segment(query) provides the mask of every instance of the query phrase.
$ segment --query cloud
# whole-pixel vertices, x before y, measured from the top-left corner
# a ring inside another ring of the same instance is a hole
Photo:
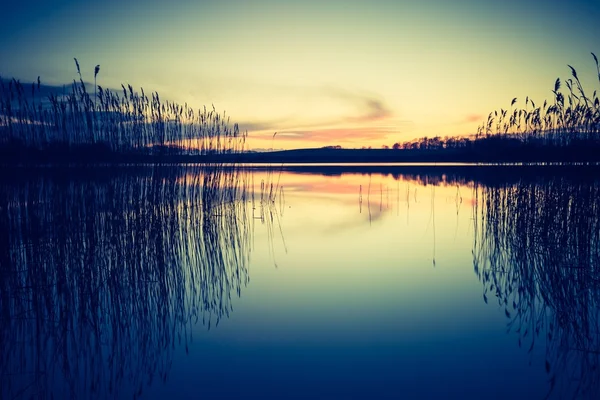
[[[366,99],[366,105],[368,106],[369,112],[360,119],[362,121],[368,120],[369,121],[373,121],[385,119],[391,117],[392,115],[391,111],[384,105],[382,101],[374,99]]]
[[[389,135],[397,133],[396,127],[338,127],[334,128],[322,128],[299,130],[288,130],[280,131],[276,134],[278,139],[294,141],[308,141],[332,144],[338,143],[360,141],[367,141],[375,139],[384,139]]]
[[[351,122],[359,122],[378,121],[393,117],[393,113],[383,100],[372,94],[355,92],[335,87],[328,86],[323,88],[323,92],[327,95],[341,99],[346,102],[351,104],[358,109],[359,115],[355,117],[353,116],[346,117],[345,120]]]
[[[32,84],[35,89],[35,96],[49,96],[50,94],[61,95],[64,93],[69,94],[72,92],[73,81],[63,84],[52,85],[41,82],[38,89],[38,82],[22,81],[16,78],[1,78],[0,82],[7,90],[13,79],[20,83],[24,90],[23,94],[28,98],[32,97]],[[84,82],[87,91],[93,93],[94,87],[94,83]],[[80,81],[76,79],[76,84],[80,86]]]
[[[271,135],[281,127],[287,125],[294,124],[289,118],[283,118],[279,119],[262,121],[237,121],[240,130],[245,131],[253,132],[254,131],[258,132],[271,131],[270,133],[265,133],[266,137],[267,135]]]
[[[22,97],[30,102],[34,97],[37,104],[41,103],[44,108],[46,108],[50,106],[49,96],[53,94],[59,98],[63,98],[63,94],[70,94],[72,91],[72,84],[58,85],[49,85],[41,83],[38,87],[37,82],[22,82],[18,79],[16,80],[22,88]],[[8,79],[2,78],[0,81],[0,85],[4,85],[4,89],[7,93],[10,87],[15,96],[13,101],[17,102],[17,91],[16,86],[13,81],[13,79]],[[93,85],[91,91],[93,92]]]
[[[252,138],[271,140],[273,132],[277,132],[278,140],[301,141],[312,141],[321,143],[344,142],[353,142],[378,139],[384,140],[388,134],[398,134],[398,125],[406,126],[411,121],[394,121],[394,126],[380,126],[383,121],[390,119],[395,116],[385,101],[375,94],[349,90],[333,86],[320,86],[312,88],[297,88],[296,95],[313,104],[326,103],[331,104],[332,100],[341,107],[342,115],[325,118],[314,118],[307,120],[301,115],[295,118],[289,117],[271,120],[237,122],[241,129],[249,131]],[[294,92],[294,88],[288,88],[288,93]]]
[[[463,123],[468,123],[481,122],[484,118],[485,117],[481,114],[470,114],[466,116],[462,122]]]

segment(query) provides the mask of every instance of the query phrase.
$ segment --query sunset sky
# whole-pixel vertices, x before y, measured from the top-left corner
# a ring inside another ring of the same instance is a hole
[[[556,77],[569,78],[568,64],[575,66],[586,88],[599,89],[591,52],[600,53],[600,1],[516,0],[495,1],[465,0],[454,1],[330,0],[279,1],[273,0],[169,1],[56,1],[18,1],[3,6],[3,20],[0,26],[0,75],[33,82],[39,74],[45,84],[66,84],[77,76],[73,56],[78,58],[86,80],[93,81],[94,65],[102,65],[97,83],[105,87],[120,87],[121,82],[161,93],[161,97],[199,107],[212,104],[249,132],[251,148],[296,148],[341,145],[345,147],[380,146],[424,136],[471,134],[492,109],[509,106],[514,96],[522,103],[527,95],[539,102],[549,97]]]

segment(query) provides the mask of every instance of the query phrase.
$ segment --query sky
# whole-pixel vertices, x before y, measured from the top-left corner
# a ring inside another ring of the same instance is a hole
[[[93,81],[94,66],[100,63],[99,86],[119,88],[122,82],[148,91],[158,91],[162,98],[199,107],[215,105],[216,110],[223,111],[249,133],[249,146],[254,149],[323,147],[328,145],[379,147],[420,137],[473,134],[491,110],[508,107],[515,96],[522,105],[527,95],[537,102],[552,98],[551,90],[557,77],[570,78],[569,64],[575,67],[585,88],[600,89],[591,52],[600,55],[600,0],[527,0],[521,1],[443,0],[397,1],[387,0],[320,0],[286,1],[267,0],[125,1],[25,0],[2,5],[4,17],[0,27],[0,77],[34,81],[39,77],[48,85],[63,85],[77,77],[73,57],[78,58],[85,81]]]

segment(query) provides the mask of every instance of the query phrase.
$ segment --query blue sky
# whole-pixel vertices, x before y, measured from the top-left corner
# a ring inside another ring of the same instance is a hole
[[[0,75],[32,82],[39,75],[46,84],[63,84],[77,77],[72,57],[78,57],[86,80],[93,80],[93,66],[100,64],[99,85],[118,88],[122,82],[161,93],[161,97],[198,106],[213,104],[249,130],[251,147],[270,147],[273,133],[278,132],[275,147],[290,148],[340,144],[346,147],[378,146],[423,136],[470,134],[492,109],[508,106],[512,98],[529,96],[539,102],[549,97],[555,78],[569,78],[568,63],[576,68],[586,88],[599,88],[590,52],[600,53],[600,1],[448,1],[436,0],[408,1],[273,1],[107,1],[98,2],[58,0],[52,1],[25,1],[9,4],[0,31]]]

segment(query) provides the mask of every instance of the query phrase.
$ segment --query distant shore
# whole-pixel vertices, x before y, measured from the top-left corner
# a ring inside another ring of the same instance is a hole
[[[157,162],[133,162],[80,163],[14,164],[10,166],[0,166],[0,184],[15,184],[46,177],[62,181],[91,181],[107,182],[116,177],[125,175],[142,176],[166,176],[176,171],[182,175],[194,171],[243,171],[269,171],[282,172],[312,176],[316,175],[327,176],[361,175],[366,176],[376,175],[391,176],[395,180],[412,181],[436,185],[476,185],[481,184],[491,187],[528,182],[542,182],[560,177],[572,182],[589,184],[600,179],[600,163],[373,163],[208,163],[210,164],[159,161]]]
[[[400,150],[390,149],[336,149],[326,148],[287,150],[268,152],[247,152],[232,154],[199,155],[189,154],[174,154],[116,153],[97,146],[90,146],[66,151],[59,149],[50,149],[39,151],[22,148],[0,148],[0,165],[79,164],[124,164],[172,163],[277,164],[312,164],[357,163],[369,164],[384,163],[490,163],[494,164],[515,163],[576,163],[587,164],[600,162],[600,147],[583,143],[579,146],[562,147],[554,146],[534,147],[526,146],[510,149],[485,148],[465,149],[404,149]]]

